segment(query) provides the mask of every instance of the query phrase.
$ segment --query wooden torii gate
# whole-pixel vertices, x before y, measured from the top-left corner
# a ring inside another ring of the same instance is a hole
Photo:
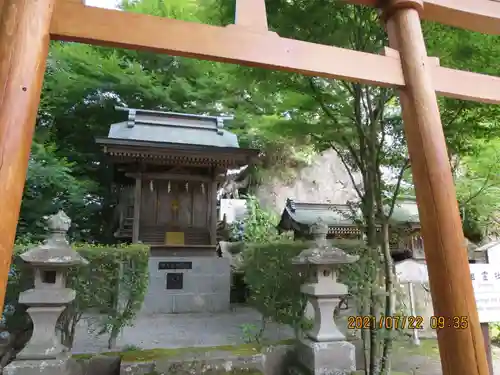
[[[500,104],[500,78],[440,67],[438,59],[427,57],[420,22],[421,18],[484,33],[500,35],[500,3],[490,0],[407,0],[345,0],[350,3],[381,8],[391,45],[382,56],[284,38],[268,31],[264,0],[237,0],[235,24],[225,27],[211,26],[152,16],[84,6],[80,0],[0,0],[0,307],[2,307],[31,144],[37,112],[50,39],[81,42],[99,45],[142,50],[300,73],[307,75],[341,79],[400,89],[404,122],[421,221],[435,314],[444,317],[467,316],[470,320],[466,329],[444,328],[437,333],[444,375],[485,375],[489,374],[473,291],[456,196],[442,128],[436,94],[457,98]]]

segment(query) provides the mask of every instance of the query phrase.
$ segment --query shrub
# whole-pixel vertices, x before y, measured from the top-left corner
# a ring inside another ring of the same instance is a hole
[[[306,299],[300,291],[300,286],[307,281],[307,269],[300,272],[296,265],[291,264],[292,258],[305,249],[315,245],[311,242],[284,240],[260,244],[252,244],[247,246],[243,253],[243,270],[250,293],[250,303],[256,307],[263,316],[263,322],[272,321],[289,325],[298,333],[304,323],[303,314],[306,304]],[[348,285],[351,293],[355,296],[364,292],[365,269],[366,265],[363,261],[343,266],[339,271],[339,281]],[[363,242],[348,240],[333,240],[331,244],[342,249],[350,254],[359,254],[365,249]],[[354,302],[358,303],[356,297]]]
[[[123,327],[132,323],[143,302],[148,283],[148,268],[149,248],[143,245],[115,246],[99,246],[84,244],[78,244],[73,247],[82,256],[89,261],[88,265],[70,269],[68,276],[68,287],[76,289],[76,299],[63,313],[59,321],[59,326],[63,343],[71,349],[73,343],[76,325],[84,314],[98,313],[95,322],[98,334],[109,333],[109,347]],[[6,306],[11,306],[11,314],[5,314],[6,322],[9,332],[14,332],[20,326],[19,322],[26,324],[25,308],[17,303],[20,292],[33,287],[32,273],[25,267],[17,256],[34,245],[24,245],[16,247],[14,255],[13,274],[9,279],[6,302]]]
[[[246,199],[246,203],[247,213],[243,220],[235,222],[231,226],[231,239],[234,241],[242,241],[250,243],[267,243],[271,241],[277,240],[283,237],[279,235],[276,227],[279,220],[278,216],[263,209],[260,205],[258,200],[255,196],[249,195]]]
[[[291,263],[291,259],[308,246],[304,242],[285,240],[271,242],[263,244],[252,244],[247,246],[243,253],[243,267],[244,277],[250,293],[250,302],[263,316],[263,331],[266,321],[274,321],[292,326],[296,331],[300,328],[306,301],[300,290],[300,285],[305,282],[306,274],[299,274],[297,267]]]

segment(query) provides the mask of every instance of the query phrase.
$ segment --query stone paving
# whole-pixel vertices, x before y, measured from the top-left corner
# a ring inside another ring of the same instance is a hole
[[[245,342],[242,326],[252,324],[259,327],[261,317],[259,313],[248,307],[235,307],[230,311],[223,313],[173,314],[165,315],[143,315],[138,317],[133,327],[126,327],[117,340],[117,350],[131,345],[143,349],[194,347],[208,346],[239,345]],[[107,336],[96,336],[87,330],[86,322],[81,322],[77,328],[73,350],[74,353],[95,353],[107,351]],[[265,338],[270,341],[279,341],[293,337],[293,330],[288,327],[277,324],[269,324],[266,330]]]
[[[236,307],[227,313],[207,314],[192,314],[139,316],[133,327],[127,327],[117,340],[117,350],[130,346],[145,349],[194,347],[230,345],[239,345],[245,342],[242,326],[252,324],[259,326],[260,314],[248,307]],[[440,364],[436,340],[422,340],[422,347],[412,347],[409,343],[396,348],[393,357],[393,371],[411,375],[441,375]],[[107,351],[107,336],[97,337],[87,330],[87,325],[83,321],[77,328],[76,338],[73,353],[97,353]],[[277,341],[294,337],[291,328],[271,323],[266,330],[266,339],[270,341]],[[495,374],[500,375],[500,348],[493,347]],[[357,368],[362,368],[362,361],[359,355]]]

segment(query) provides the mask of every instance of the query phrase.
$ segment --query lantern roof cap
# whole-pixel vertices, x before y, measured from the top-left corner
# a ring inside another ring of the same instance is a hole
[[[25,262],[33,266],[68,267],[76,265],[83,265],[88,264],[88,261],[79,255],[70,245],[66,238],[66,234],[70,227],[71,223],[71,219],[61,210],[57,213],[45,218],[50,232],[45,241],[41,244],[28,250],[19,256]]]
[[[317,265],[322,265],[347,264],[352,263],[358,260],[359,256],[346,254],[342,249],[332,246],[327,239],[328,229],[328,225],[322,218],[318,218],[310,227],[310,232],[313,236],[314,240],[312,247],[304,250],[291,261],[295,264],[302,265],[308,264]]]

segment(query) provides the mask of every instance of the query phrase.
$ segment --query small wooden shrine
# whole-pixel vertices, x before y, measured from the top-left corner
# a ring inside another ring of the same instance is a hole
[[[237,136],[223,128],[224,121],[232,118],[124,108],[116,109],[128,112],[128,120],[111,125],[108,136],[95,140],[101,145],[115,167],[116,180],[120,186],[120,199],[118,208],[119,225],[115,235],[125,241],[136,242],[140,241],[153,247],[188,247],[202,249],[214,249],[216,244],[217,202],[218,183],[223,181],[226,170],[247,165],[259,151],[239,148]]]
[[[355,221],[360,217],[360,213],[349,205],[343,204],[316,203],[296,202],[288,198],[277,228],[281,231],[294,231],[294,239],[310,239],[310,226],[320,218],[329,226],[327,239],[361,239],[363,234]],[[400,260],[410,257],[424,260],[423,243],[420,232],[420,225],[417,205],[415,199],[406,198],[398,201],[391,216],[390,241],[391,250],[394,258]]]
[[[108,136],[95,140],[101,145],[115,167],[115,180],[120,189],[120,199],[117,207],[118,225],[116,236],[124,241],[141,242],[150,246],[149,273],[149,285],[142,308],[142,313],[180,313],[228,311],[230,303],[231,267],[228,260],[218,257],[216,252],[217,200],[218,185],[224,181],[227,170],[247,165],[259,151],[239,148],[237,136],[223,128],[224,121],[231,118],[123,108],[116,109],[128,112],[128,120],[111,125]]]

